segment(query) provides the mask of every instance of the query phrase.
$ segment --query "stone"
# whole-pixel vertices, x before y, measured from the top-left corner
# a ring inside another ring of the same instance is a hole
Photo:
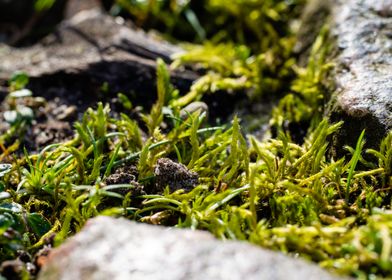
[[[111,279],[152,279],[156,280],[165,279],[208,279],[223,280],[238,279],[259,280],[314,279],[325,280],[340,279],[305,261],[285,256],[279,253],[270,251],[243,242],[215,240],[208,232],[169,228],[132,222],[122,218],[98,217],[88,221],[82,231],[51,252],[44,266],[38,276],[38,280]]]
[[[101,4],[99,0],[82,0],[84,1],[76,0],[68,0],[67,3],[66,9],[64,14],[65,18],[71,18],[76,14],[84,10],[88,10],[96,8],[101,8]]]
[[[97,102],[110,103],[112,115],[125,111],[117,97],[118,92],[125,94],[136,105],[141,108],[148,110],[156,100],[156,59],[161,58],[170,64],[172,54],[182,52],[182,49],[132,26],[121,19],[112,17],[104,13],[96,1],[75,1],[71,0],[68,7],[82,10],[74,16],[60,24],[55,32],[47,36],[37,43],[31,46],[20,48],[0,44],[0,92],[7,94],[6,83],[15,71],[23,71],[31,78],[28,87],[34,94],[34,100],[38,98],[44,101],[40,106],[34,106],[34,113],[35,117],[27,131],[22,144],[30,151],[37,151],[46,145],[68,140],[73,134],[70,123],[79,119],[89,107],[96,107]],[[193,81],[198,78],[197,74],[189,70],[171,71],[171,81],[181,94],[188,91]],[[0,133],[4,133],[9,128],[9,124],[6,120],[4,113],[10,110],[6,99],[0,105]],[[28,102],[28,98],[19,99],[23,102]],[[27,104],[20,104],[26,107],[33,107]],[[87,8],[95,6],[94,10]],[[80,6],[76,7],[79,2]]]
[[[209,109],[207,104],[203,102],[199,101],[194,101],[183,108],[180,112],[180,118],[183,120],[187,119],[189,116],[195,113],[196,113],[200,114],[198,115],[205,114],[205,118],[208,119],[208,113]]]
[[[132,100],[141,105],[150,105],[155,101],[156,89],[155,81],[156,71],[156,59],[160,57],[167,62],[171,62],[171,56],[175,53],[182,52],[181,48],[175,46],[131,26],[121,19],[104,14],[100,8],[80,11],[71,18],[62,22],[54,33],[47,36],[33,46],[22,48],[16,48],[5,45],[0,45],[0,83],[5,84],[14,72],[19,71],[26,72],[30,77],[29,87],[35,95],[42,96],[49,99],[56,97],[64,99],[72,99],[67,102],[78,107],[81,111],[101,100],[106,102],[109,97],[113,97],[119,92],[130,95],[138,95]],[[182,92],[187,91],[198,75],[189,70],[171,71],[172,83]],[[104,96],[100,95],[102,88],[106,89]]]
[[[362,130],[366,128],[367,147],[377,147],[380,141],[392,127],[392,4],[392,0],[349,0],[347,1],[339,1],[333,6],[330,28],[336,48],[337,56],[333,59],[336,65],[333,75],[333,80],[336,86],[336,91],[326,114],[330,116],[332,121],[344,120],[344,124],[339,135],[334,140],[334,145],[336,149],[336,154],[340,154],[344,145],[354,146]]]

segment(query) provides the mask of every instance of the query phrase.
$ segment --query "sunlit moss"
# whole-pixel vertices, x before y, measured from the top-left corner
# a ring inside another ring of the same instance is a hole
[[[324,101],[329,95],[324,85],[326,75],[331,66],[327,59],[329,49],[327,28],[323,29],[315,42],[306,67],[299,69],[290,53],[292,45],[288,22],[297,15],[296,7],[303,1],[256,1],[238,1],[228,6],[226,1],[208,1],[204,8],[210,13],[214,10],[222,14],[212,25],[216,27],[236,18],[221,34],[202,45],[192,45],[186,53],[176,56],[172,67],[188,66],[205,70],[206,74],[196,81],[188,94],[182,96],[171,86],[168,68],[162,60],[157,61],[157,100],[150,110],[139,114],[136,120],[125,114],[112,116],[108,105],[99,103],[96,109],[88,109],[81,120],[74,124],[75,131],[73,139],[46,147],[37,154],[16,155],[11,165],[5,166],[0,175],[0,261],[15,258],[18,250],[35,253],[54,232],[57,245],[80,230],[89,218],[99,215],[121,216],[142,222],[187,228],[208,230],[220,239],[245,240],[264,247],[309,259],[335,272],[360,278],[373,277],[390,278],[392,274],[391,231],[392,131],[383,139],[378,149],[363,150],[366,132],[358,136],[357,147],[347,147],[347,156],[336,160],[329,157],[330,140],[339,130],[343,123],[332,123],[323,117]],[[239,118],[235,117],[225,125],[212,127],[205,120],[206,114],[202,110],[181,115],[184,106],[209,94],[220,91],[245,91],[251,99],[273,92],[284,96],[273,111],[270,122],[274,137],[262,140],[242,132]],[[169,187],[158,191],[154,187],[156,163],[163,158],[168,158],[183,165],[198,175],[198,185],[188,192],[184,190],[171,191]],[[179,18],[184,9],[192,9],[193,0],[181,8],[176,1],[139,1],[132,12],[142,23],[150,16],[157,16],[155,9],[178,9]],[[18,142],[8,143],[29,125],[24,121],[23,126],[15,122],[5,137],[0,137],[3,159],[18,148]],[[109,184],[106,179],[121,166],[134,168],[133,179],[124,184]],[[300,141],[294,141],[294,134],[289,125],[302,123],[306,132]],[[26,84],[27,77],[22,75],[20,81],[12,80],[10,90],[22,89]],[[130,111],[134,104],[123,94],[118,97]],[[210,36],[210,27],[204,27],[201,19],[193,28],[204,28],[205,36]],[[253,39],[249,42],[241,32],[253,32]],[[166,27],[174,28],[182,20],[175,18],[172,26],[166,23]],[[147,6],[154,2],[159,2],[158,7]],[[237,30],[233,37],[229,36],[231,30]],[[285,31],[277,30],[282,23]],[[194,30],[200,37],[201,31]]]

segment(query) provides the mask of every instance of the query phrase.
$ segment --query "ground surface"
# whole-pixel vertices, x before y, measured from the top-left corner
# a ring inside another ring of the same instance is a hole
[[[391,231],[392,138],[390,120],[391,106],[389,69],[391,65],[390,0],[364,1],[292,1],[233,1],[232,5],[218,1],[191,1],[185,6],[175,0],[171,5],[149,6],[147,1],[111,7],[111,16],[102,10],[97,0],[84,7],[70,0],[66,17],[55,29],[34,33],[46,22],[59,22],[52,9],[60,9],[63,2],[58,0],[49,10],[40,10],[37,17],[31,5],[30,15],[36,20],[0,25],[0,40],[8,43],[0,46],[0,113],[0,245],[1,274],[8,278],[34,278],[46,262],[50,251],[81,230],[89,219],[102,215],[122,217],[144,223],[208,231],[220,239],[246,240],[256,245],[313,261],[336,273],[364,279],[376,277],[387,278],[392,275]],[[10,26],[19,31],[10,37]],[[94,274],[93,265],[85,269]],[[73,261],[72,253],[66,261]]]

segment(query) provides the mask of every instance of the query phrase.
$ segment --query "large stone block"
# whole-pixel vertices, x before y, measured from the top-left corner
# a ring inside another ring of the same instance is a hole
[[[149,108],[156,100],[156,58],[163,58],[167,63],[171,61],[171,56],[175,53],[182,52],[181,48],[133,27],[121,19],[117,19],[103,13],[100,8],[80,11],[71,18],[62,22],[54,32],[30,47],[18,48],[12,47],[0,43],[0,84],[4,85],[14,72],[22,71],[30,75],[30,82],[28,86],[36,96],[41,96],[48,100],[59,98],[68,105],[77,105],[81,113],[88,107],[93,106],[99,101],[108,102],[120,92],[128,95],[135,104]],[[187,92],[193,82],[199,75],[192,71],[183,69],[176,71],[171,71],[171,81],[182,93]],[[103,84],[105,89],[104,94],[102,89]]]
[[[58,248],[53,250],[49,257],[48,261],[39,275],[38,279],[42,280],[107,279],[152,279],[156,280],[163,279],[175,280],[180,279],[202,279],[227,280],[234,279],[261,280],[312,279],[327,280],[338,279],[315,265],[301,260],[288,257],[276,252],[269,251],[243,242],[228,241],[224,242],[215,239],[207,232],[184,229],[175,229],[136,223],[123,219],[117,219],[106,217],[98,217],[89,221],[81,232],[71,238]]]
[[[340,154],[342,145],[347,144],[354,146],[361,131],[365,128],[368,146],[376,147],[382,138],[392,127],[392,0],[349,0],[347,1],[336,1],[332,8],[332,13],[330,17],[330,28],[337,55],[334,59],[336,66],[332,75],[336,89],[327,113],[333,121],[345,120],[341,134],[336,137],[335,141],[336,153]]]

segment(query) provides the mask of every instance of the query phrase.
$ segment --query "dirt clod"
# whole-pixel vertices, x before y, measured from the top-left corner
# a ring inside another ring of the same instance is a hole
[[[177,163],[167,158],[162,158],[157,161],[154,172],[156,177],[156,182],[155,187],[158,192],[162,192],[166,186],[169,186],[171,192],[181,189],[188,191],[192,190],[199,182],[199,177],[197,173],[192,171],[188,170],[186,166],[180,163]]]
[[[144,186],[138,183],[137,180],[138,175],[138,171],[136,166],[123,166],[116,169],[115,172],[108,176],[104,181],[106,185],[129,184],[133,185],[135,187],[132,191],[133,196],[141,195],[145,194],[144,190]],[[120,189],[112,190],[123,195],[127,194],[130,191],[129,188],[118,188]]]

